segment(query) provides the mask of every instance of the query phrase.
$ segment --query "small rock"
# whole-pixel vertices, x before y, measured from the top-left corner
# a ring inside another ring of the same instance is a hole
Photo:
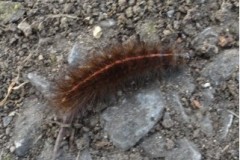
[[[43,55],[39,55],[38,58],[38,60],[43,60],[43,58],[44,60]]]
[[[170,116],[168,112],[166,112],[163,117],[162,125],[166,128],[171,128],[172,127],[174,123]]]
[[[137,143],[141,138],[147,134],[149,130],[153,127],[162,115],[162,112],[164,108],[165,104],[163,96],[158,87],[154,87],[157,89],[146,89],[141,91],[133,97],[122,102],[116,106],[108,108],[101,116],[101,123],[104,127],[105,130],[109,135],[114,145],[124,150],[128,149]]]
[[[207,88],[211,86],[211,84],[209,83],[204,83],[206,84],[202,84],[203,89],[204,88]]]
[[[131,6],[135,4],[135,0],[129,0],[128,4]]]
[[[127,1],[125,0],[118,0],[118,5],[121,6],[125,6],[127,3]]]
[[[60,27],[63,28],[67,28],[68,26],[68,21],[67,17],[62,17],[60,21]]]
[[[165,159],[168,160],[201,160],[201,156],[202,157],[195,145],[191,142],[186,139],[182,139],[178,141],[179,145],[179,148],[174,149],[170,152],[168,152],[168,154]]]
[[[68,56],[68,61],[69,65],[74,66],[76,66],[84,64],[84,63],[89,55],[88,53],[91,51],[92,47],[88,46],[89,45],[82,43],[77,43],[79,42],[75,43],[71,50],[69,55]]]
[[[214,58],[212,62],[207,65],[201,72],[202,75],[211,79],[211,83],[215,84],[216,85],[220,84],[221,82],[225,80],[235,71],[238,66],[239,61],[238,60],[239,58],[238,49],[228,49],[230,50],[226,50],[221,54],[220,54]]]
[[[141,7],[140,9],[139,5],[134,5],[133,8],[133,13],[135,14],[139,14],[141,11]]]
[[[106,19],[108,20],[101,21],[99,25],[102,27],[109,28],[110,28],[116,25],[116,21],[113,19]]]
[[[11,122],[13,117],[11,116],[6,116],[2,118],[3,126],[3,127],[7,127],[10,123]]]
[[[174,14],[175,10],[170,10],[167,12],[167,16],[170,18],[172,18],[173,14]]]
[[[205,55],[206,57],[210,57],[218,53],[218,47],[216,46],[218,41],[219,31],[221,29],[214,27],[209,27],[205,29],[200,33],[196,36],[192,42],[192,45],[195,50],[199,52],[196,53],[199,55]]]
[[[102,28],[99,26],[95,26],[93,30],[93,34],[94,38],[99,39],[102,35]]]
[[[32,28],[27,22],[23,21],[24,22],[19,23],[17,27],[18,27],[18,29],[22,30],[25,36],[27,37],[32,34]]]
[[[70,13],[73,9],[73,4],[71,3],[66,3],[64,6],[63,12],[66,13]]]
[[[132,7],[128,7],[130,8],[127,8],[125,12],[126,16],[126,17],[131,18],[133,15],[133,11]]]
[[[33,86],[35,86],[43,95],[51,97],[50,96],[53,94],[50,91],[50,83],[43,77],[34,72],[31,72],[30,74],[29,72],[27,76]]]
[[[163,31],[163,34],[166,36],[171,34],[171,31],[166,29]]]
[[[15,150],[15,146],[11,146],[10,149],[10,151],[12,154]]]
[[[167,153],[167,151],[165,147],[166,139],[159,133],[157,133],[155,134],[143,141],[143,144],[142,142],[141,146],[146,153],[152,158],[165,157]]]
[[[220,36],[219,38],[218,45],[222,47],[227,47],[231,46],[234,42],[234,39],[232,35],[228,35],[224,36]]]

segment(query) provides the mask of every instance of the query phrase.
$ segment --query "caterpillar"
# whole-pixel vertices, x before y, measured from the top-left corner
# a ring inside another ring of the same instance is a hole
[[[106,48],[99,54],[96,53],[85,61],[80,67],[70,67],[62,78],[56,80],[56,86],[54,90],[55,96],[50,99],[50,103],[55,109],[68,117],[74,117],[82,113],[86,108],[90,104],[94,105],[101,101],[107,97],[116,94],[116,91],[131,81],[141,81],[146,77],[153,77],[157,75],[160,75],[167,70],[174,70],[184,63],[184,56],[178,52],[177,47],[171,46],[164,46],[160,43],[150,43],[139,41],[134,41],[126,44],[117,44]]]

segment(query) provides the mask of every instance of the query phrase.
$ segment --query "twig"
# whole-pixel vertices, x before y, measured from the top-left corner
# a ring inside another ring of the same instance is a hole
[[[26,82],[23,83],[18,86],[15,86],[18,82],[20,75],[20,68],[18,68],[18,72],[17,77],[14,78],[10,84],[8,88],[7,93],[3,100],[0,101],[0,106],[3,106],[6,102],[12,91],[12,90],[16,90],[20,88],[26,84]]]
[[[232,111],[230,110],[228,110],[226,111],[232,114],[238,118],[239,118],[239,115],[238,115]]]

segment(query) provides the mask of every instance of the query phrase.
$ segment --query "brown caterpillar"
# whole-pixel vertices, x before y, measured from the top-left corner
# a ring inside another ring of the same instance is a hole
[[[84,111],[86,106],[90,104],[95,104],[109,96],[115,94],[117,90],[132,80],[138,81],[144,79],[144,77],[149,76],[161,75],[165,70],[174,69],[184,62],[184,58],[177,51],[175,47],[164,47],[159,43],[154,43],[137,42],[135,41],[124,45],[120,44],[104,49],[102,54],[97,54],[86,60],[86,62],[79,68],[69,68],[67,75],[68,78],[61,78],[56,81],[57,86],[54,91],[55,95],[50,101],[53,106],[59,111],[68,116],[75,116]]]

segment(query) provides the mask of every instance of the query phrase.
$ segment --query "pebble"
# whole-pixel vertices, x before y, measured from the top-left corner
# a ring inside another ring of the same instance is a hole
[[[43,60],[43,58],[44,60],[43,55],[39,55],[38,58],[38,60]]]
[[[164,116],[163,117],[162,125],[166,128],[171,128],[174,124],[174,123],[170,116],[168,112],[165,112]]]
[[[43,77],[39,75],[35,72],[30,72],[32,73],[28,73],[27,76],[27,77],[32,85],[36,87],[38,91],[40,91],[43,95],[47,96],[51,96],[53,94],[50,91],[50,85],[49,81],[48,81]]]
[[[23,21],[24,22],[19,23],[17,27],[19,29],[22,31],[23,31],[24,35],[27,37],[31,35],[32,33],[32,29],[31,24],[30,26],[27,22]]]
[[[69,55],[68,56],[67,60],[69,64],[69,65],[74,66],[78,66],[83,65],[86,60],[88,55],[90,54],[88,54],[91,50],[93,48],[88,45],[84,43],[82,43],[76,42],[73,46],[71,50]]]
[[[10,148],[10,152],[13,153],[15,150],[16,149],[15,146],[11,146]]]
[[[101,27],[110,28],[115,26],[116,25],[116,21],[113,19],[106,19],[108,20],[104,20],[99,23],[99,24]]]
[[[125,0],[118,0],[118,5],[121,6],[125,6],[127,3],[127,1]]]
[[[102,35],[102,28],[99,26],[95,26],[93,29],[93,34],[94,38],[99,39]]]
[[[131,6],[133,6],[136,2],[136,0],[129,0],[128,4]]]
[[[204,88],[208,88],[212,85],[209,83],[205,83],[201,85],[203,86],[202,87]]]
[[[175,10],[170,10],[167,12],[167,16],[170,18],[172,18],[174,13],[175,13]]]
[[[66,3],[64,6],[63,12],[66,13],[70,13],[73,9],[73,4],[71,3]]]
[[[3,127],[7,127],[10,123],[11,122],[13,117],[11,116],[6,116],[2,118],[3,126]]]
[[[163,34],[166,36],[171,34],[171,31],[166,29],[163,31]]]
[[[193,48],[197,51],[199,51],[195,54],[202,55],[203,55],[207,57],[211,57],[215,55],[219,52],[219,50],[217,46],[219,34],[219,28],[213,27],[208,27],[201,32],[193,39],[192,44]]]
[[[207,65],[206,66],[201,72],[202,75],[210,79],[212,84],[218,85],[219,84],[223,81],[227,80],[230,76],[236,69],[238,66],[239,60],[238,62],[239,57],[239,53],[238,55],[239,50],[237,49],[228,49],[230,50],[226,50],[222,53],[216,56],[212,61],[212,62]]]
[[[130,8],[127,8],[125,12],[126,16],[126,17],[131,18],[133,15],[133,11],[132,7],[128,7]]]

